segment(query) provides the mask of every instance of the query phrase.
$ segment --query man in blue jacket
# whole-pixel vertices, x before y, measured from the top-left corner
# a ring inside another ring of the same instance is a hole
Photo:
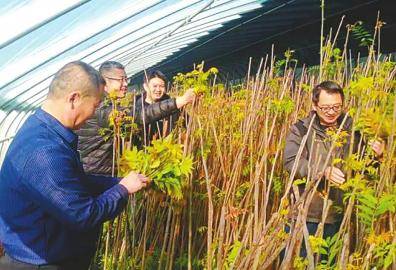
[[[100,227],[102,223],[117,216],[127,204],[128,195],[138,191],[146,185],[147,180],[145,176],[132,172],[123,179],[88,175],[84,172],[77,149],[78,137],[74,132],[90,117],[100,103],[104,85],[104,80],[94,68],[82,62],[73,62],[66,65],[58,71],[50,85],[48,96],[42,107],[29,117],[15,137],[5,157],[0,173],[0,239],[7,254],[0,259],[0,269],[87,269],[95,251]]]

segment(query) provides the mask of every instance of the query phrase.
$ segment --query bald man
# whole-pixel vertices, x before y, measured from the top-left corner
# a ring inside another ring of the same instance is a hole
[[[0,240],[4,246],[6,255],[0,259],[0,269],[88,269],[90,261],[95,251],[99,231],[102,223],[117,216],[123,209],[127,202],[128,195],[138,191],[146,185],[147,177],[132,172],[124,179],[87,175],[84,171],[77,150],[78,137],[74,132],[92,115],[100,103],[104,85],[103,79],[95,69],[82,62],[73,62],[66,65],[58,71],[50,85],[48,96],[41,108],[28,118],[15,137],[5,157],[0,173]]]

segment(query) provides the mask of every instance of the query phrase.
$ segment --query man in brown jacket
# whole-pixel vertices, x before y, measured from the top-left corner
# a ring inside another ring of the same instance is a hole
[[[337,158],[345,159],[350,151],[351,141],[353,138],[353,147],[352,152],[356,152],[361,138],[360,134],[356,131],[352,136],[352,118],[343,114],[344,94],[342,89],[337,83],[330,81],[325,81],[316,86],[313,90],[312,100],[313,104],[313,109],[308,117],[299,120],[292,126],[286,139],[286,143],[284,153],[284,166],[287,171],[291,172],[296,161],[297,163],[295,179],[309,178],[321,181],[308,210],[307,219],[307,226],[310,234],[315,234],[318,224],[322,219],[324,199],[323,191],[325,186],[327,186],[331,183],[329,195],[329,200],[332,205],[325,220],[324,237],[331,236],[337,232],[342,216],[337,213],[335,206],[342,206],[342,192],[337,187],[346,181],[345,175],[341,168],[332,165],[332,159]],[[337,131],[341,124],[343,130],[347,134],[345,142],[341,147],[334,147],[330,154],[331,142],[327,131],[332,130]],[[383,154],[384,144],[378,141],[368,143],[378,158]],[[302,152],[301,156],[297,161],[298,151],[305,135],[307,135],[307,139]],[[329,154],[332,156],[326,166],[326,159]],[[300,196],[304,190],[304,186],[300,185]],[[309,131],[309,126],[312,121],[312,126]]]

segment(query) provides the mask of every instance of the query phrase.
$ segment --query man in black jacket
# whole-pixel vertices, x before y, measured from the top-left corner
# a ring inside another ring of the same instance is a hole
[[[95,113],[78,132],[79,138],[79,143],[78,147],[81,156],[85,172],[93,174],[108,175],[112,175],[113,151],[113,139],[106,140],[98,133],[99,129],[108,127],[108,121],[112,108],[111,104],[107,104],[103,101],[95,112]],[[183,96],[169,99],[144,107],[144,111],[132,107],[131,112],[135,111],[134,120],[139,124],[143,122],[150,123],[166,117],[178,111],[178,109],[192,102],[195,96],[193,90],[187,90]],[[124,66],[118,62],[112,61],[106,61],[100,66],[99,71],[106,83],[105,89],[106,95],[111,92],[115,92],[118,98],[124,97],[127,90],[127,78]]]
[[[172,98],[166,93],[167,87],[167,79],[163,73],[157,69],[145,76],[145,81],[143,85],[145,90],[136,100],[136,111],[141,112],[154,105],[170,100]],[[181,110],[177,109],[166,117],[157,120],[153,122],[146,119],[140,123],[139,135],[135,137],[134,143],[140,147],[150,144],[153,140],[165,137],[176,127],[181,114]]]
[[[331,81],[325,81],[314,87],[312,95],[313,109],[308,117],[299,120],[291,127],[286,139],[283,160],[285,169],[291,174],[296,163],[296,171],[295,178],[301,179],[311,177],[314,181],[321,180],[318,188],[315,192],[310,205],[308,205],[307,218],[307,228],[310,235],[314,235],[322,218],[324,208],[325,194],[329,194],[328,204],[330,207],[324,221],[324,238],[334,235],[338,230],[343,217],[336,208],[342,209],[343,205],[343,194],[339,186],[343,184],[346,180],[346,176],[340,163],[332,165],[333,158],[337,158],[346,159],[350,152],[355,153],[360,152],[358,147],[361,142],[361,135],[357,131],[353,132],[353,123],[352,118],[343,113],[344,99],[344,92],[340,85]],[[331,148],[332,140],[328,131],[336,132],[341,127],[345,134],[345,139],[342,144]],[[383,154],[385,145],[379,139],[368,143],[376,158],[379,159]],[[301,156],[297,159],[299,150],[305,136],[307,136],[306,142],[302,149]],[[303,185],[299,185],[299,191],[301,196],[305,189]],[[306,251],[304,247],[300,256],[306,257]],[[332,159],[326,164],[327,155],[331,155]],[[292,213],[292,219],[297,219],[297,213]],[[312,129],[309,128],[312,121]]]

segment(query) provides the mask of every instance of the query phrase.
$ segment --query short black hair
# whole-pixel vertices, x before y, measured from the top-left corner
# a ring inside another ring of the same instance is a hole
[[[112,70],[113,69],[120,69],[125,70],[125,66],[120,63],[115,61],[105,61],[104,64],[103,62],[99,68],[99,72],[102,76],[105,72]]]
[[[151,79],[155,78],[159,78],[165,82],[165,86],[166,85],[168,81],[166,77],[161,71],[158,70],[154,70],[152,71],[147,74],[147,79],[145,75],[145,82],[148,83]]]
[[[312,100],[314,104],[317,104],[318,103],[320,94],[322,90],[330,94],[340,94],[341,96],[342,102],[344,102],[344,93],[342,88],[340,85],[333,81],[324,81],[314,87],[312,95]]]

